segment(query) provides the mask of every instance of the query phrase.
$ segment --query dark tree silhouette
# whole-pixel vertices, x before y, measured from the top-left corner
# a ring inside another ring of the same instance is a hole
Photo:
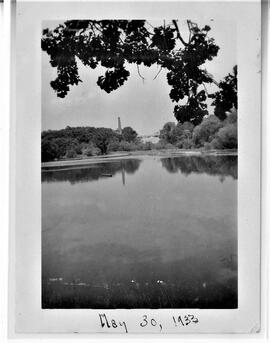
[[[159,139],[160,137],[160,139],[172,144],[175,143],[176,139],[175,135],[174,134],[176,126],[174,122],[166,122],[163,127],[160,131]]]
[[[45,162],[53,160],[56,158],[58,158],[60,156],[57,145],[49,140],[45,139],[42,140],[41,151],[41,158],[42,162]]]
[[[108,146],[110,142],[114,136],[114,133],[112,129],[106,128],[99,128],[96,133],[95,139],[94,141],[96,146],[100,149],[102,154],[106,154],[107,152]]]
[[[81,61],[84,65],[94,69],[99,65],[107,68],[105,75],[99,76],[97,82],[99,87],[109,93],[124,84],[130,74],[126,67],[126,63],[135,63],[140,76],[139,66],[142,64],[149,67],[154,64],[160,65],[160,69],[156,78],[163,67],[167,72],[167,80],[171,88],[169,96],[176,105],[174,109],[174,115],[179,122],[191,121],[195,126],[200,123],[203,117],[207,112],[205,84],[213,82],[213,78],[203,67],[204,62],[212,60],[217,54],[219,49],[214,40],[207,35],[211,28],[207,25],[200,29],[197,24],[187,20],[187,24],[189,35],[188,39],[184,39],[180,32],[176,19],[155,28],[145,20],[70,20],[52,30],[44,29],[41,45],[42,49],[49,54],[52,67],[57,67],[57,78],[51,82],[51,86],[56,92],[58,96],[64,98],[67,94],[71,85],[78,85],[81,80],[78,73],[77,59]]]
[[[227,116],[226,112],[230,111],[233,107],[233,106],[237,109],[238,105],[237,96],[237,66],[233,66],[233,73],[231,74],[229,73],[224,79],[224,81],[219,82],[219,86],[220,90],[213,94],[210,94],[209,97],[214,99],[213,103],[211,104],[215,106],[214,114],[221,120],[223,120],[227,118]]]
[[[113,141],[118,141],[122,137],[111,129],[107,128],[83,127],[66,127],[65,129],[59,130],[53,130],[43,131],[41,136],[42,140],[42,162],[48,161],[65,157],[67,154],[70,157],[75,157],[75,155],[82,153],[83,144],[92,145],[100,150],[101,154],[106,154],[108,149],[108,145]]]
[[[130,127],[126,127],[124,128],[123,128],[122,132],[122,136],[125,141],[130,142],[134,142],[136,139],[138,135],[136,131]]]

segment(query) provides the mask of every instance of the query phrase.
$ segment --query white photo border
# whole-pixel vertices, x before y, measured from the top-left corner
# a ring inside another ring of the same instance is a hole
[[[139,325],[144,314],[155,318],[163,327],[162,333],[249,333],[260,331],[261,302],[260,297],[260,203],[261,125],[261,10],[260,1],[248,2],[179,2],[172,2],[71,2],[17,2],[16,7],[16,48],[14,54],[15,69],[13,83],[11,131],[13,135],[11,149],[11,179],[14,183],[11,189],[11,208],[10,239],[11,243],[10,262],[10,291],[9,305],[10,309],[9,332],[14,335],[29,333],[100,333],[123,333],[123,327],[114,330],[101,327],[98,313],[106,313],[117,321],[126,321],[129,333],[160,333],[156,328],[143,328]],[[238,95],[239,102],[238,117],[239,146],[238,151],[238,309],[228,310],[171,309],[97,310],[86,309],[80,310],[41,310],[41,161],[40,157],[41,109],[41,50],[40,45],[42,20],[51,20],[105,18],[156,19],[177,17],[177,11],[192,19],[198,16],[202,19],[211,17],[224,20],[228,19],[237,21]],[[199,318],[199,324],[177,329],[169,319],[173,315],[182,315],[190,312]]]

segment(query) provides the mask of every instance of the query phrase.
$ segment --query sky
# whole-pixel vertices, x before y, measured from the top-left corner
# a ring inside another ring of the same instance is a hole
[[[71,86],[67,96],[63,99],[58,97],[50,85],[50,81],[54,80],[57,75],[56,68],[51,67],[48,54],[42,51],[42,130],[55,129],[61,129],[67,126],[87,126],[117,128],[117,117],[121,118],[122,127],[130,126],[137,131],[139,135],[147,135],[159,131],[167,121],[175,121],[173,110],[175,105],[169,97],[170,88],[167,83],[166,70],[162,70],[157,78],[153,80],[159,70],[157,64],[150,67],[140,66],[140,73],[145,78],[144,82],[138,74],[136,65],[126,65],[131,74],[125,84],[111,93],[107,93],[99,88],[96,83],[99,75],[104,75],[106,68],[98,67],[94,70],[83,66],[79,60],[78,67],[80,77],[83,82],[76,86]],[[213,75],[215,80],[219,81],[227,75],[237,63],[236,42],[236,29],[232,22],[219,21],[211,20],[195,21],[200,26],[208,25],[212,28],[208,35],[214,38],[216,43],[220,48],[217,57],[205,64],[205,68]],[[184,37],[188,34],[185,23],[187,19],[178,19],[179,28]],[[43,22],[43,28],[55,28],[60,22],[55,21]],[[213,85],[207,88],[210,93],[218,89]],[[154,26],[163,24],[163,20],[151,22]],[[213,113],[213,106],[208,106],[209,113]]]

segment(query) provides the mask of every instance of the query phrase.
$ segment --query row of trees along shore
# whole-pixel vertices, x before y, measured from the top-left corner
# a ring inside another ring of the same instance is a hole
[[[79,75],[78,61],[90,69],[94,69],[100,66],[106,69],[105,74],[98,77],[97,86],[109,93],[120,87],[128,80],[130,73],[127,68],[127,64],[136,64],[138,75],[143,79],[139,69],[141,65],[148,67],[156,64],[160,68],[155,78],[159,75],[161,70],[165,68],[167,81],[170,88],[169,97],[175,105],[173,112],[177,123],[166,123],[160,132],[160,140],[156,145],[149,142],[143,143],[139,140],[136,132],[130,127],[124,129],[122,135],[108,128],[81,127],[73,128],[68,127],[62,130],[42,132],[42,162],[62,158],[73,158],[79,155],[88,156],[107,153],[111,151],[118,151],[159,149],[172,147],[177,148],[211,148],[218,149],[237,148],[237,67],[220,82],[216,82],[213,77],[205,68],[205,63],[213,60],[217,55],[220,48],[215,42],[214,38],[209,36],[210,26],[206,25],[201,27],[190,20],[185,21],[189,34],[187,39],[183,36],[176,20],[172,20],[155,27],[146,20],[69,20],[53,29],[44,29],[40,47],[49,55],[51,66],[57,69],[57,78],[49,83],[59,98],[65,98],[70,90],[70,86],[75,86],[82,82]],[[213,95],[208,93],[209,85],[214,84],[219,88]],[[211,98],[214,109],[214,115],[209,115],[207,108]],[[125,131],[131,133],[131,137],[125,135]]]
[[[79,127],[67,127],[61,130],[50,130],[42,132],[42,161],[44,162],[64,158],[80,158],[104,154],[117,151],[154,150],[178,148],[179,149],[237,149],[237,112],[235,109],[228,113],[224,120],[220,120],[217,116],[213,115],[204,118],[200,124],[196,126],[189,122],[179,123],[170,122],[166,123],[160,131],[159,142],[155,143],[147,142],[143,143],[138,136],[137,132],[130,127],[126,127],[122,130],[122,134],[109,128]]]

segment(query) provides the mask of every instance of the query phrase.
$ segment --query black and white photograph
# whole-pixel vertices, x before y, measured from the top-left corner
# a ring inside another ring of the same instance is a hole
[[[237,308],[237,78],[236,31],[234,23],[212,19],[208,21],[182,17],[156,20],[69,20],[61,22],[52,21],[44,22],[41,40],[42,58],[42,129],[41,138],[42,174],[42,308],[103,308],[107,309],[126,308],[193,308],[224,309]]]
[[[102,2],[84,1],[78,6],[72,2],[33,2],[16,3],[13,58],[16,63],[12,92],[14,99],[11,126],[11,232],[10,306],[11,322],[15,337],[25,334],[84,334],[97,333],[116,334],[151,333],[204,334],[259,333],[262,327],[262,302],[261,269],[264,262],[261,253],[261,114],[261,23],[259,2],[183,2]]]

